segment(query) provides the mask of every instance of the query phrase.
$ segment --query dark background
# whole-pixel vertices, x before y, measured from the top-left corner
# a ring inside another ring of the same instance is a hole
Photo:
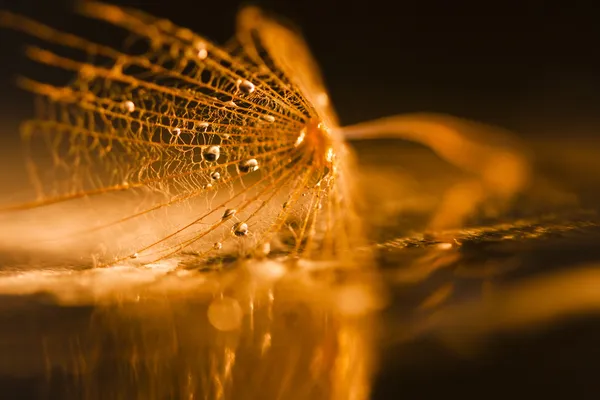
[[[268,0],[246,1],[175,0],[163,1],[141,0],[112,0],[113,3],[135,7],[171,20],[221,43],[233,35],[235,14],[242,4],[257,4],[286,17],[301,29],[320,64],[333,100],[342,122],[347,124],[390,114],[426,111],[447,113],[503,126],[526,135],[567,135],[576,133],[588,136],[600,125],[600,57],[596,56],[600,43],[600,28],[591,2],[556,2],[560,7],[544,1],[483,2],[467,1],[390,1],[380,0],[344,1],[322,0]],[[4,121],[28,114],[30,96],[14,88],[14,76],[31,67],[21,52],[27,36],[2,30],[0,37],[1,54],[0,73],[0,118]],[[2,7],[29,15],[67,30],[79,32],[86,27],[86,19],[72,17],[69,11],[74,0],[1,0]]]
[[[320,64],[333,101],[344,125],[391,114],[426,111],[446,113],[503,126],[530,138],[564,137],[568,140],[584,140],[597,137],[600,126],[600,44],[600,25],[592,3],[586,5],[571,1],[555,6],[543,1],[486,2],[449,1],[421,2],[373,0],[353,1],[299,0],[252,1],[284,16],[300,27]],[[415,343],[410,360],[397,359],[385,368],[375,390],[376,398],[437,398],[442,395],[459,398],[598,398],[600,393],[597,381],[600,328],[597,320],[572,323],[543,332],[498,341],[494,355],[476,361],[460,360],[427,342]],[[235,13],[244,2],[224,0],[123,1],[118,4],[136,7],[192,29],[221,44],[233,35]],[[17,122],[31,115],[31,95],[14,88],[14,76],[33,67],[21,52],[28,40],[25,35],[0,30],[0,135],[0,145],[5,149],[17,144]],[[82,32],[86,24],[69,16],[70,0],[0,0],[2,7],[28,15],[66,30]],[[592,247],[576,251],[591,254]]]

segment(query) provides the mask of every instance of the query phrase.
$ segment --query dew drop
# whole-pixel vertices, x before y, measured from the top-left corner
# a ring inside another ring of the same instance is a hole
[[[230,331],[238,329],[241,325],[243,316],[243,313],[238,301],[229,297],[224,297],[219,299],[215,299],[210,305],[207,312],[207,316],[209,321],[213,327],[221,331]]]
[[[214,180],[219,180],[220,178],[221,177],[219,172],[216,171],[211,174],[211,178]]]
[[[95,74],[94,69],[91,65],[85,65],[79,70],[79,74],[82,80],[87,81],[93,79]]]
[[[259,247],[257,250],[258,256],[260,256],[265,257],[269,255],[271,251],[271,246],[269,242],[266,242],[259,246]]]
[[[437,246],[436,247],[441,250],[449,250],[453,247],[451,243],[445,242],[444,242],[437,244]]]
[[[175,128],[174,130],[173,128],[172,134],[177,136],[181,134],[181,129],[179,128]]]
[[[217,250],[223,249],[222,248],[222,243],[220,242],[216,242],[215,244],[214,242],[213,248]]]
[[[138,258],[138,254],[137,252],[133,254],[129,257],[133,259],[134,259]]]
[[[236,223],[233,227],[233,231],[235,235],[239,237],[246,236],[248,233],[248,226],[246,223],[240,222],[238,223]]]
[[[209,127],[209,123],[207,122],[202,122],[197,124],[197,127],[203,129],[207,129]]]
[[[229,101],[225,104],[232,107],[237,107],[237,104],[232,100],[230,101]]]
[[[329,148],[327,152],[326,159],[328,163],[332,163],[335,156],[333,149],[334,148]]]
[[[295,143],[296,148],[297,147],[304,141],[306,133],[306,131],[307,130],[303,129],[297,139]]]
[[[196,46],[198,60],[199,59],[201,60],[205,60],[207,58],[208,54],[207,47],[206,49],[206,44],[203,42],[197,42],[195,48]]]
[[[318,105],[323,107],[328,105],[329,103],[329,96],[326,94],[328,93],[320,92],[316,97],[316,102]]]
[[[250,94],[254,92],[255,90],[255,85],[251,82],[247,80],[243,80],[239,79],[236,83],[238,88],[242,93],[246,94]]]
[[[224,220],[233,216],[236,212],[236,210],[234,209],[226,209],[222,217],[223,221]]]
[[[240,171],[244,173],[248,173],[253,172],[259,169],[258,163],[256,159],[248,159],[250,160],[243,161],[239,166]]]
[[[220,155],[220,150],[219,146],[210,146],[204,153],[204,158],[208,161],[212,162],[217,161]]]
[[[132,101],[128,100],[123,103],[123,107],[127,112],[131,112],[135,111],[135,105]]]
[[[264,115],[263,118],[265,120],[268,122],[272,122],[271,123],[275,121],[275,117],[271,115]]]

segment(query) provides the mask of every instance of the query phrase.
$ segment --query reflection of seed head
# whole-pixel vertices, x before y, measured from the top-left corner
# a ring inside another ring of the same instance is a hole
[[[217,161],[220,155],[220,150],[219,146],[210,146],[204,153],[204,159],[211,162]]]
[[[236,223],[233,227],[233,231],[235,235],[239,237],[244,236],[246,236],[248,233],[248,226],[246,223],[240,222],[241,223]]]
[[[258,163],[256,159],[250,159],[243,162],[239,165],[239,168],[241,172],[247,173],[255,171],[259,169]]]
[[[220,331],[232,331],[237,329],[241,326],[243,318],[243,312],[237,300],[229,297],[225,297],[221,299],[215,299],[210,305],[207,311],[208,320],[214,328]]]

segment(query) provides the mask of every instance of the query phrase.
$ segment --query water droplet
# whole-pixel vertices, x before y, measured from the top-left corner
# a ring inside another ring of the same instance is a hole
[[[222,243],[220,242],[216,242],[215,244],[214,242],[213,248],[217,250],[220,250],[222,247]]]
[[[200,60],[204,60],[207,58],[208,54],[207,47],[206,49],[206,44],[203,42],[197,42],[195,46],[197,51],[197,56]]]
[[[241,172],[248,173],[253,172],[259,169],[258,163],[256,159],[250,159],[243,162],[239,165],[239,168]]]
[[[207,122],[201,122],[197,124],[197,127],[203,129],[207,129],[209,127],[209,123]]]
[[[179,128],[175,128],[174,130],[173,128],[172,134],[177,136],[181,134],[181,129]]]
[[[220,155],[220,150],[219,146],[210,146],[204,153],[204,159],[211,162],[217,161]]]
[[[88,81],[94,78],[95,74],[94,69],[92,66],[88,65],[84,65],[79,71],[80,78],[84,81]]]
[[[267,121],[267,122],[271,122],[271,123],[275,121],[275,117],[271,115],[263,115],[263,119]]]
[[[241,325],[243,317],[243,313],[238,301],[229,297],[224,297],[219,299],[215,299],[210,305],[207,312],[207,316],[209,321],[213,327],[221,331],[231,331],[239,328]]]
[[[255,90],[255,85],[249,81],[247,80],[243,80],[239,79],[236,84],[238,88],[242,93],[246,94],[250,94],[254,92]]]
[[[440,243],[438,243],[436,247],[441,250],[448,250],[452,248],[452,243],[444,242]]]
[[[211,178],[214,180],[219,180],[220,178],[221,177],[219,172],[216,171],[211,174]]]
[[[295,143],[296,148],[297,147],[304,141],[306,133],[306,131],[307,130],[303,129],[297,139]]]
[[[134,259],[138,258],[138,254],[137,252],[133,254],[129,257],[133,259]]]
[[[212,184],[210,183],[209,183],[205,185],[205,189],[207,189],[212,188]]]
[[[240,222],[241,223],[236,223],[233,227],[233,231],[235,235],[239,237],[244,236],[246,236],[248,233],[248,226],[246,223]]]
[[[329,148],[327,152],[326,159],[328,163],[332,163],[335,156],[333,149],[334,148]]]
[[[232,100],[230,101],[229,101],[225,104],[232,107],[237,107],[237,104]]]
[[[315,100],[317,104],[318,105],[323,107],[328,105],[329,103],[329,97],[326,92],[321,92],[316,96],[316,100]]]
[[[232,217],[236,212],[236,210],[234,209],[226,209],[222,217],[223,220]]]
[[[131,101],[128,100],[123,103],[123,107],[127,112],[131,112],[135,111],[135,104]]]
[[[269,242],[266,242],[259,246],[258,253],[258,255],[261,256],[265,257],[265,256],[269,255],[269,254],[271,250],[271,246]]]

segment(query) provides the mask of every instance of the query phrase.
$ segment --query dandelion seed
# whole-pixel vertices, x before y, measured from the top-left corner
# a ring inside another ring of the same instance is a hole
[[[166,21],[142,13],[93,2],[83,2],[82,9],[87,16],[128,31],[136,40],[152,44],[146,53],[135,52],[128,46],[118,50],[5,12],[0,22],[67,49],[61,53],[37,48],[28,51],[28,57],[45,66],[61,69],[73,74],[74,83],[64,87],[23,78],[22,86],[41,97],[45,111],[37,118],[22,124],[32,158],[28,162],[39,200],[4,208],[16,211],[92,198],[108,204],[120,195],[119,214],[73,235],[94,231],[101,232],[114,250],[134,245],[137,253],[149,252],[161,260],[182,251],[197,250],[199,254],[210,254],[216,235],[225,235],[232,228],[222,219],[208,227],[198,223],[218,209],[234,205],[248,217],[233,230],[244,236],[250,223],[258,243],[267,243],[292,222],[299,227],[297,241],[305,246],[285,249],[291,254],[308,258],[325,258],[356,265],[354,250],[366,242],[355,197],[360,194],[356,187],[354,158],[346,141],[386,136],[414,140],[426,145],[456,164],[482,176],[483,186],[506,200],[526,184],[527,171],[519,152],[477,144],[464,138],[461,125],[442,120],[397,117],[341,128],[308,48],[296,33],[252,7],[240,11],[238,31],[226,50],[216,47],[202,37]],[[147,235],[130,234],[132,243],[124,244],[118,227],[145,222],[162,226],[160,218],[170,218],[170,212],[210,203],[205,215],[179,219],[172,231],[148,242]],[[475,208],[482,196],[471,196],[475,200],[463,206],[459,220]],[[220,164],[226,174],[205,164],[219,161],[222,152],[227,155]],[[434,220],[440,226],[456,220],[445,214]],[[102,60],[117,68],[113,71],[88,60]],[[178,140],[165,140],[165,132],[170,132]],[[79,54],[88,57],[70,58],[60,54]],[[246,177],[241,175],[259,170],[263,173]],[[126,260],[130,255],[109,259]],[[143,193],[142,207],[139,201],[139,193]],[[240,173],[230,174],[235,167]]]

